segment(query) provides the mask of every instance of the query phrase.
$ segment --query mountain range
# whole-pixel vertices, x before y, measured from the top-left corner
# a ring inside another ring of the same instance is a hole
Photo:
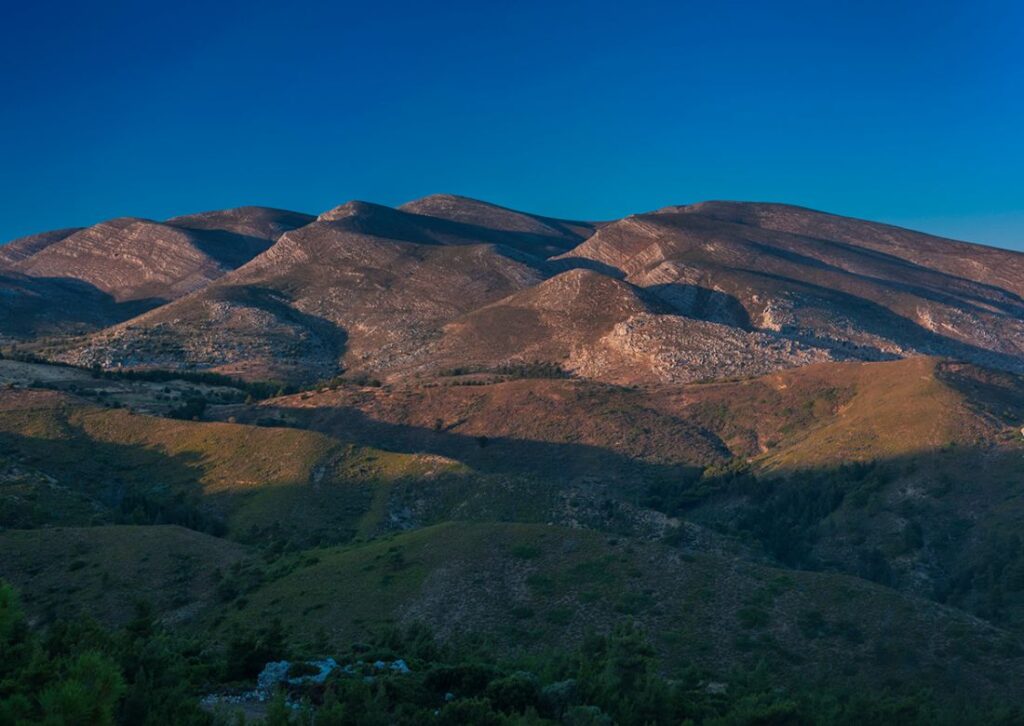
[[[174,218],[162,223],[130,218],[22,238],[0,248],[0,273],[7,291],[0,330],[10,341],[60,336],[49,356],[84,366],[210,370],[244,378],[307,384],[347,371],[395,380],[457,368],[490,368],[542,361],[579,377],[615,383],[678,382],[760,373],[827,360],[886,360],[918,355],[948,356],[1016,372],[1024,367],[1024,266],[1022,255],[783,205],[712,202],[663,209],[601,224],[556,220],[441,194],[393,208],[353,201],[317,216],[253,207]]]
[[[626,620],[645,628],[666,674],[691,665],[714,679],[739,682],[734,670],[766,664],[775,687],[822,681],[889,693],[929,689],[935,697],[1021,701],[1024,667],[1024,254],[779,204],[704,201],[601,222],[553,219],[447,194],[391,207],[353,200],[318,216],[252,206],[156,221],[127,218],[20,238],[0,249],[0,576],[18,587],[35,623],[52,624],[83,613],[119,628],[132,621],[132,601],[143,589],[164,626],[218,644],[276,618],[285,625],[293,652],[347,647],[386,627],[426,623],[442,642],[477,634],[511,657],[577,642]]]

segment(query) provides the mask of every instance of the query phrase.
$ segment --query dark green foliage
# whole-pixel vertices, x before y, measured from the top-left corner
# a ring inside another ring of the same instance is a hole
[[[445,377],[455,377],[478,374],[488,374],[507,377],[514,380],[523,379],[566,379],[571,377],[570,373],[565,371],[559,364],[547,361],[535,360],[528,362],[507,363],[496,367],[472,366],[464,366],[445,369],[441,370],[438,375]]]
[[[297,662],[290,665],[288,672],[288,678],[298,678],[315,675],[320,672],[320,668],[312,664],[304,662]]]
[[[537,707],[540,695],[540,688],[537,678],[533,674],[525,672],[518,672],[492,681],[487,687],[485,695],[497,710],[510,713],[522,713],[528,709]]]
[[[202,510],[197,496],[178,491],[173,493],[165,491],[147,492],[136,490],[130,490],[125,492],[118,503],[114,521],[120,524],[147,525],[174,524],[221,537],[226,531],[226,526],[222,520]]]
[[[1019,627],[1024,621],[1024,542],[1017,532],[991,533],[978,544],[976,556],[971,563],[952,575],[949,581],[935,593],[936,599],[976,612],[980,616],[999,622],[1007,622]],[[962,537],[950,538],[949,547],[963,547]]]
[[[493,369],[494,373],[508,376],[514,379],[563,379],[571,377],[569,373],[556,363],[545,361],[536,360],[528,363],[509,363]]]
[[[288,726],[291,722],[291,710],[287,704],[284,693],[278,693],[270,702],[266,714],[266,718],[265,722],[267,726]]]
[[[260,381],[250,382],[213,372],[147,369],[149,370],[128,370],[102,371],[99,376],[107,379],[150,382],[158,383],[178,380],[203,385],[238,389],[257,400],[271,397],[282,387],[277,383]],[[286,387],[286,393],[298,392],[296,387]]]
[[[781,563],[793,567],[812,569],[820,565],[812,560],[811,551],[820,534],[819,526],[844,504],[858,509],[866,506],[874,494],[891,481],[893,474],[887,467],[874,463],[853,463],[818,472],[806,472],[786,477],[758,478],[742,460],[735,459],[726,465],[707,468],[698,479],[655,483],[649,488],[646,505],[672,515],[681,515],[701,505],[718,501],[739,501],[744,505],[736,509],[731,518],[735,532],[755,539]],[[886,584],[891,578],[887,563],[878,559],[881,553],[864,552],[856,574]],[[905,538],[907,547],[916,548],[922,545],[920,528],[910,525]]]
[[[903,724],[1020,723],[1024,713],[1019,706],[945,706],[927,695],[816,688],[803,691],[781,689],[765,667],[733,673],[711,688],[713,679],[691,668],[666,678],[643,631],[624,623],[607,635],[589,635],[578,649],[524,657],[512,663],[495,658],[475,640],[441,646],[423,626],[387,630],[369,644],[356,646],[338,659],[355,667],[352,672],[336,671],[324,685],[311,684],[280,693],[267,705],[266,724],[301,726],[420,724],[619,724],[626,726],[656,724],[834,724],[897,723]],[[214,717],[198,708],[198,695],[217,689],[223,678],[245,674],[245,687],[267,661],[288,657],[280,625],[272,623],[258,633],[237,635],[225,652],[164,633],[150,608],[140,605],[132,622],[121,631],[109,632],[89,621],[61,622],[42,634],[29,629],[13,589],[0,585],[0,723],[167,724],[211,724]],[[830,637],[842,630],[820,613],[807,612],[800,626],[815,636]],[[372,668],[374,659],[392,660],[400,656],[411,665],[409,674]]]
[[[424,684],[428,690],[438,693],[445,693],[449,692],[466,696],[475,696],[483,693],[491,681],[497,678],[499,672],[493,666],[475,663],[462,663],[455,665],[438,665],[428,671],[425,677]]]
[[[528,560],[537,559],[541,554],[540,548],[533,545],[523,544],[514,546],[511,550],[510,553],[514,558]]]
[[[168,412],[168,417],[184,420],[198,420],[203,414],[207,406],[207,402],[205,398],[197,395],[193,395],[186,399],[185,401]]]
[[[329,388],[334,389],[347,386],[366,387],[374,387],[378,388],[383,385],[382,381],[377,378],[368,375],[364,373],[350,375],[342,374],[320,382],[306,388],[305,390],[317,390],[323,388]]]
[[[299,392],[296,386],[282,386],[278,383],[267,381],[246,381],[210,371],[193,371],[156,369],[134,370],[105,370],[96,364],[88,368],[46,358],[30,352],[18,351],[12,347],[0,353],[0,357],[27,363],[42,364],[88,371],[93,379],[121,380],[160,383],[174,381],[182,381],[214,387],[233,388],[257,400],[268,398],[282,391],[286,394]]]
[[[506,722],[501,714],[495,711],[489,701],[483,698],[474,698],[470,699],[461,699],[445,705],[440,713],[439,722],[445,726],[462,726],[466,724],[472,724],[476,726],[501,726]]]
[[[208,724],[211,718],[199,709],[195,689],[211,672],[201,664],[199,649],[158,629],[149,608],[140,604],[135,619],[123,631],[111,633],[86,620],[59,622],[42,635],[29,629],[13,589],[0,581],[0,695],[0,723],[89,724]]]
[[[282,660],[287,654],[284,631],[280,620],[275,619],[259,630],[254,632],[235,631],[228,643],[223,679],[231,681],[254,679],[268,662]]]
[[[75,656],[69,656],[54,663],[57,681],[47,687],[38,695],[39,707],[45,723],[66,724],[93,724],[103,726],[113,723],[115,706],[125,690],[125,684],[117,664],[108,657],[94,651],[87,651]]]
[[[606,724],[632,725],[694,723],[735,724],[828,724],[905,723],[910,724],[1013,723],[1024,715],[1017,706],[998,710],[975,706],[956,708],[940,705],[930,696],[821,689],[791,691],[780,688],[766,667],[733,674],[713,689],[707,676],[690,668],[670,679],[659,672],[657,656],[641,629],[623,624],[607,635],[590,635],[578,649],[506,662],[492,657],[478,644],[424,646],[427,633],[422,627],[390,631],[372,645],[360,647],[340,660],[349,663],[374,657],[391,658],[403,655],[413,669],[409,675],[366,671],[333,674],[324,688],[292,693],[293,704],[303,695],[313,703],[314,724]],[[808,615],[808,626],[836,634],[838,627],[815,615]],[[293,711],[289,723],[303,723],[300,711]]]

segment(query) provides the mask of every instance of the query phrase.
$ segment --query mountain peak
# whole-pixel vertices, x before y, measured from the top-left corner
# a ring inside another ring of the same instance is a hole
[[[386,206],[360,200],[351,200],[320,214],[315,220],[319,222],[330,222],[361,215],[367,215],[384,211],[385,213],[394,212],[394,209]]]

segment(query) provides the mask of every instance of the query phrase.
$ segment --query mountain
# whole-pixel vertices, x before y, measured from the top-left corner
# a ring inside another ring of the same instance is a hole
[[[67,228],[25,236],[11,241],[0,247],[0,263],[6,267],[25,260],[52,245],[80,231],[82,228]]]
[[[459,368],[484,370],[538,363],[578,376],[614,383],[681,382],[760,374],[830,360],[883,360],[920,355],[948,356],[1006,370],[1024,371],[1023,255],[784,205],[717,202],[671,207],[606,223],[564,222],[451,195],[434,195],[394,208],[363,202],[346,203],[311,219],[299,214],[247,208],[176,218],[161,224],[129,219],[17,241],[7,254],[11,288],[73,278],[111,299],[78,308],[77,331],[100,327],[87,337],[47,343],[56,359],[87,366],[206,369],[244,377],[307,384],[345,372],[394,380]],[[7,306],[22,321],[8,326],[23,337],[49,313],[14,294]]]
[[[595,224],[587,222],[562,220],[524,213],[480,201],[454,195],[436,194],[404,204],[398,209],[437,220],[445,220],[472,228],[484,239],[495,242],[503,242],[539,256],[548,257],[567,251],[594,232]]]
[[[270,247],[285,231],[302,226],[313,219],[297,213],[254,207],[178,217],[162,223],[131,217],[114,219],[83,229],[63,230],[17,239],[0,248],[0,277],[8,294],[4,319],[10,321],[0,329],[2,333],[20,338],[108,326],[201,288]],[[45,301],[52,295],[55,299],[52,304]]]
[[[542,362],[575,375],[610,383],[677,382],[724,377],[756,375],[778,369],[831,359],[828,350],[707,320],[682,317],[656,296],[626,282],[589,269],[579,268],[557,274],[541,283],[457,319],[446,325],[438,342],[421,351],[425,370],[498,370],[504,367]]]
[[[336,374],[341,367],[376,370],[402,365],[438,334],[445,323],[513,292],[534,285],[550,274],[546,260],[533,254],[542,240],[563,239],[562,249],[581,238],[575,232],[558,229],[559,237],[532,231],[523,236],[506,228],[537,221],[505,210],[495,217],[474,217],[474,223],[432,217],[354,201],[321,215],[315,222],[283,235],[275,245],[207,288],[98,335],[63,359],[105,365],[195,366],[243,376],[307,382]]]
[[[251,207],[152,221],[129,219],[21,238],[0,251],[0,389],[0,576],[20,590],[28,630],[45,630],[47,644],[72,638],[70,618],[85,614],[118,631],[95,641],[181,648],[179,698],[244,707],[257,718],[272,708],[249,694],[266,663],[327,657],[353,665],[312,686],[288,685],[290,697],[329,711],[332,699],[383,709],[380,722],[401,721],[395,699],[411,699],[421,714],[500,708],[557,722],[607,723],[595,693],[674,693],[675,715],[706,722],[746,709],[734,722],[824,722],[862,698],[871,708],[847,722],[973,722],[967,706],[990,705],[1014,723],[1024,660],[1024,255],[785,205],[715,202],[673,207],[599,223],[552,219],[456,196],[434,195],[395,208],[354,200],[315,216]],[[592,686],[595,668],[603,679],[644,671],[643,685]],[[818,719],[797,719],[796,702],[820,705]],[[644,711],[644,723],[674,722],[661,711]],[[12,597],[0,582],[0,622]],[[409,668],[382,676],[376,662]],[[553,692],[575,704],[559,712]]]
[[[725,323],[735,327],[774,332],[785,338],[828,349],[838,358],[883,359],[917,354],[948,355],[1020,371],[1024,342],[1024,313],[1018,280],[1008,281],[1024,264],[1024,257],[1018,253],[974,246],[781,205],[706,203],[632,216],[606,226],[562,258],[575,264],[597,266],[661,297],[681,315]]]

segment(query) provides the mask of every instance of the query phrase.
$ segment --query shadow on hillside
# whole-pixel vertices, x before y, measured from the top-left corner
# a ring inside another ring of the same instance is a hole
[[[430,216],[361,201],[357,213],[326,223],[356,233],[418,244],[449,244],[464,245],[487,244],[501,245],[533,257],[541,264],[546,258],[569,251],[586,237],[552,220],[537,217],[553,231],[549,234],[509,231],[472,223]]]
[[[575,269],[582,269],[594,271],[619,280],[623,280],[627,277],[624,272],[618,268],[608,264],[599,261],[581,257],[565,257],[549,261],[551,265],[555,268],[556,272],[563,272]]]
[[[196,245],[201,251],[229,269],[235,269],[243,265],[273,245],[274,241],[259,237],[241,234],[223,229],[206,229],[182,227],[195,235]]]
[[[99,328],[125,321],[166,303],[161,297],[118,302],[114,297],[91,284],[74,278],[47,277],[33,277],[0,273],[0,331],[18,337],[29,337],[60,332],[68,326]]]
[[[284,323],[308,332],[310,336],[296,343],[308,349],[299,354],[279,356],[275,361],[284,368],[296,370],[300,375],[287,377],[307,383],[323,377],[330,377],[340,372],[340,361],[347,349],[348,335],[346,330],[328,319],[299,310],[293,304],[293,300],[286,294],[277,289],[257,286],[225,286],[214,290],[214,296],[237,305],[259,310]],[[325,376],[319,371],[310,371],[306,355],[322,362],[322,367],[327,368]]]
[[[1011,373],[964,365],[953,362],[945,362],[936,369],[936,375],[945,383],[961,393],[976,412],[989,416],[1003,424],[1008,424],[1018,428],[1024,421],[1024,378]]]
[[[262,406],[246,412],[239,419],[266,425],[283,424],[322,432],[346,442],[401,453],[428,453],[455,459],[482,473],[515,476],[525,475],[563,480],[579,477],[613,478],[638,484],[652,480],[691,479],[704,468],[697,462],[673,464],[653,463],[594,445],[540,441],[498,436],[489,437],[459,434],[442,428],[438,430],[387,422],[371,418],[356,408],[278,408]],[[705,430],[700,430],[710,448],[716,449],[724,459],[729,450],[715,435]]]
[[[655,285],[645,288],[670,307],[673,312],[690,318],[718,323],[748,331],[753,330],[753,325],[748,312],[736,297],[725,292],[687,283],[668,283]]]
[[[843,291],[811,284],[791,278],[767,272],[746,270],[745,274],[766,279],[796,294],[798,301],[802,294],[818,301],[824,311],[838,310],[868,335],[898,342],[902,346],[912,346],[919,354],[956,358],[999,369],[1015,371],[1024,370],[1024,361],[1014,356],[986,349],[939,334],[874,302]],[[830,350],[840,359],[849,358],[868,360],[883,360],[904,357],[874,347],[821,336],[806,329],[784,326],[780,336]]]
[[[861,256],[881,261],[917,274],[938,278],[938,291],[940,295],[949,288],[950,283],[958,288],[957,299],[971,300],[977,303],[1001,307],[1005,314],[1016,316],[1024,315],[1024,298],[1009,290],[990,284],[980,282],[949,273],[936,270],[884,252],[837,241],[827,240],[801,235],[801,237],[817,242],[822,242]],[[967,292],[964,288],[991,293],[993,297],[983,297],[977,292]],[[900,284],[871,277],[871,280],[887,284]],[[843,270],[837,269],[845,274],[851,274]],[[1008,302],[999,301],[1000,298]]]
[[[203,472],[201,455],[197,453],[169,454],[153,447],[105,442],[91,437],[80,428],[65,421],[59,423],[60,437],[48,438],[5,432],[0,433],[0,455],[17,466],[28,467],[53,478],[46,502],[39,502],[38,506],[60,511],[68,504],[60,499],[65,493],[74,498],[84,497],[94,507],[89,516],[73,524],[86,525],[106,522],[132,524],[175,524],[211,534],[223,534],[224,528],[220,521],[202,509],[203,489],[200,482]],[[0,521],[0,526],[19,526],[16,522]]]
[[[991,444],[920,449],[906,455],[826,467],[796,468],[765,473],[742,470],[727,472],[692,485],[654,487],[649,504],[659,511],[759,544],[779,565],[787,568],[849,574],[957,607],[999,625],[1024,632],[1024,542],[1017,533],[1024,516],[1024,481],[1009,474],[1018,468],[1020,447]]]
[[[1016,317],[1024,316],[1024,300],[1010,291],[927,268],[899,258],[846,244],[824,241],[856,257],[865,257],[899,268],[894,274],[901,274],[906,278],[930,278],[931,283],[903,281],[862,273],[853,273],[837,265],[790,250],[778,248],[764,243],[746,240],[758,253],[794,264],[835,274],[859,283],[866,282],[895,291],[908,293],[927,300],[965,309],[975,313]],[[981,292],[987,290],[993,294],[989,297],[982,296]],[[986,306],[996,307],[1001,312],[995,312]]]

